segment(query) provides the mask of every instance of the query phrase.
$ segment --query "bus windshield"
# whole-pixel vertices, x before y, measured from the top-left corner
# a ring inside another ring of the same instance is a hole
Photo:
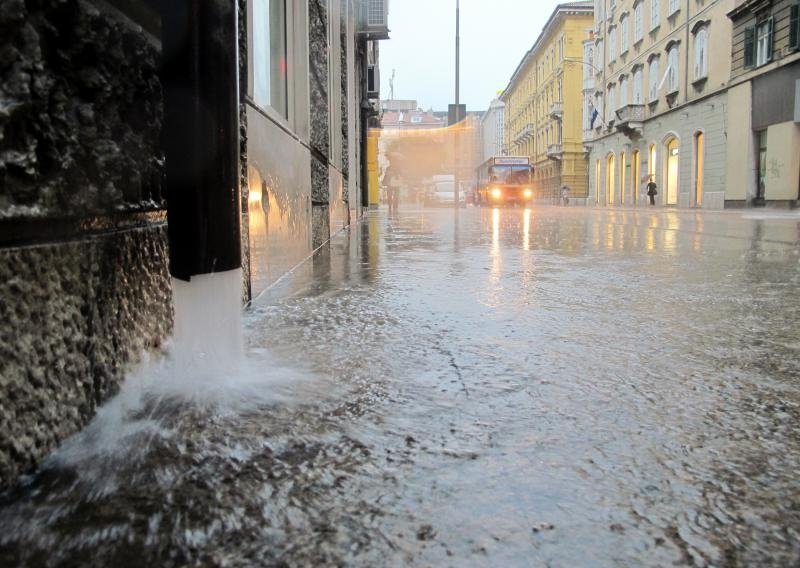
[[[510,185],[526,185],[531,183],[531,169],[529,165],[521,166],[500,165],[502,166],[494,166],[489,169],[490,183],[494,183]]]

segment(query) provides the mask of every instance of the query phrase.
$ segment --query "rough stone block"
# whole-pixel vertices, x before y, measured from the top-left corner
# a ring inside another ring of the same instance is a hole
[[[115,392],[126,371],[138,361],[143,352],[158,349],[170,331],[172,324],[171,288],[167,265],[167,228],[160,226],[128,231],[75,242],[0,250],[0,321],[4,322],[0,330],[0,488],[7,486],[20,474],[30,470],[53,448],[88,422],[99,405]]]
[[[46,0],[35,2],[7,1],[0,3],[0,188],[0,217],[53,217],[76,216],[164,206],[161,191],[164,158],[160,148],[162,116],[162,96],[158,73],[158,48],[135,25],[88,2],[76,0]]]
[[[311,196],[312,204],[319,205],[327,204],[330,202],[329,171],[327,163],[323,163],[312,155],[311,160]]]

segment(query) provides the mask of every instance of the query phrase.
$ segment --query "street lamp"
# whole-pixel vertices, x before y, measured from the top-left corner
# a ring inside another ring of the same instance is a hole
[[[459,109],[460,99],[460,0],[456,0],[456,23],[455,46],[455,119],[454,124],[459,124],[461,118]],[[457,126],[454,131],[454,207],[457,211],[459,207],[459,177],[460,171],[459,150],[459,129]]]

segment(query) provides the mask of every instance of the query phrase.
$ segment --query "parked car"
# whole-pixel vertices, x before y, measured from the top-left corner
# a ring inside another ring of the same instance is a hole
[[[447,205],[452,206],[455,198],[455,191],[454,193],[455,184],[453,176],[435,176],[433,183],[428,192],[426,198],[426,205],[435,206]],[[458,199],[461,206],[466,206],[466,197],[464,191],[460,189]]]

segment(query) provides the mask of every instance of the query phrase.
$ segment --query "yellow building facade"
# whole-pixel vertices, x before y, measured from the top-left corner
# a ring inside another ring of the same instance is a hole
[[[508,155],[529,156],[534,167],[534,190],[538,200],[557,199],[561,186],[569,186],[571,197],[580,198],[588,196],[587,164],[583,141],[583,67],[574,63],[583,59],[583,41],[593,25],[593,2],[571,2],[557,6],[537,40],[520,63],[501,97],[506,106],[504,147]]]

